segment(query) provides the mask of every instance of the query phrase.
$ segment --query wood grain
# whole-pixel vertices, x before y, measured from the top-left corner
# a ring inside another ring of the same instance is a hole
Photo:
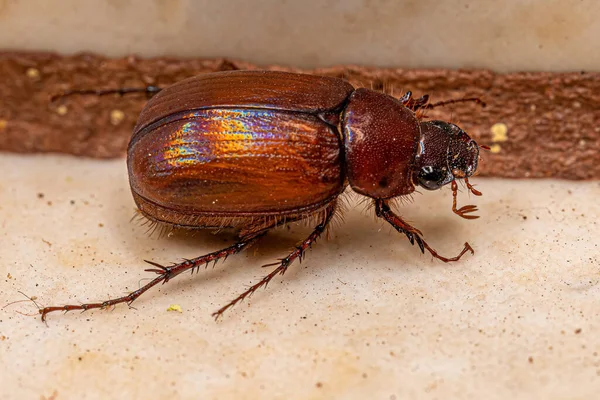
[[[551,177],[570,179],[594,179],[600,177],[600,74],[583,72],[561,73],[541,73],[535,72],[498,74],[485,70],[413,70],[342,66],[313,70],[301,70],[276,66],[257,66],[242,62],[220,59],[177,59],[161,58],[144,60],[133,57],[114,59],[89,54],[68,56],[48,53],[0,53],[0,150],[25,153],[56,152],[88,157],[103,158],[123,157],[133,128],[146,99],[144,95],[110,96],[100,98],[91,96],[72,97],[50,102],[51,96],[70,89],[158,86],[165,86],[198,74],[217,71],[241,69],[261,69],[303,72],[347,78],[354,86],[374,88],[399,96],[406,90],[412,90],[417,97],[428,92],[434,101],[467,96],[480,96],[489,104],[484,110],[473,104],[461,104],[428,112],[428,117],[449,120],[458,124],[481,144],[492,145],[493,152],[485,153],[480,168],[480,175],[516,178]]]

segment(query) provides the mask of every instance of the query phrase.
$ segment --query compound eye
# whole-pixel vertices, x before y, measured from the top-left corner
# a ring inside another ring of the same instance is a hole
[[[445,182],[447,175],[447,171],[440,168],[435,168],[431,166],[423,166],[418,176],[418,181],[419,185],[429,190],[435,190],[440,188]]]

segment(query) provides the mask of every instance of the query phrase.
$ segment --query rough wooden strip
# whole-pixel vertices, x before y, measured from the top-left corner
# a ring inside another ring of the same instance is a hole
[[[409,89],[419,96],[428,92],[434,101],[478,95],[489,104],[484,110],[473,104],[461,104],[428,112],[428,117],[456,122],[480,143],[492,145],[494,152],[486,153],[480,169],[481,175],[517,178],[530,177],[554,177],[570,179],[591,179],[600,177],[600,73],[527,73],[497,74],[484,70],[459,71],[386,69],[351,66],[340,66],[306,72],[346,78],[356,85],[380,89],[398,96]],[[232,69],[257,69],[255,65],[222,59],[188,60],[163,58],[143,60],[132,57],[121,59],[109,59],[94,55],[61,56],[53,54],[13,53],[0,53],[0,150],[28,153],[35,152],[59,152],[88,157],[107,158],[123,156],[137,116],[146,101],[145,95],[95,97],[91,96],[68,97],[51,104],[50,97],[69,89],[131,87],[150,85],[164,86],[195,74]],[[494,127],[507,127],[507,136],[491,134]],[[275,66],[265,67],[271,69],[301,71]]]

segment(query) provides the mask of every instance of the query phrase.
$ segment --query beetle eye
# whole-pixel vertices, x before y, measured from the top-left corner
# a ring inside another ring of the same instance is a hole
[[[445,182],[447,175],[447,170],[440,168],[435,168],[432,166],[423,166],[420,171],[418,175],[418,181],[419,185],[429,190],[435,190],[440,188]]]

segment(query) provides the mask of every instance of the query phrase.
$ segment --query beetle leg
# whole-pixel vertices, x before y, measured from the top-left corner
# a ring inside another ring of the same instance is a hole
[[[407,91],[403,96],[398,99],[404,106],[406,106],[408,105],[412,98],[412,93],[411,91]]]
[[[152,281],[125,296],[96,303],[91,303],[75,305],[69,305],[45,307],[39,310],[42,320],[45,321],[47,313],[58,311],[62,311],[66,312],[75,310],[104,309],[118,304],[125,303],[129,305],[146,291],[160,283],[165,283],[183,272],[190,270],[198,269],[203,265],[208,266],[208,263],[219,260],[240,252],[255,242],[266,233],[271,227],[247,236],[231,246],[193,259],[186,260],[181,263],[166,267],[154,262],[145,260],[156,268],[147,269],[144,271],[153,272],[159,274]]]
[[[224,312],[254,293],[257,290],[263,286],[267,286],[270,281],[277,275],[283,275],[287,269],[293,262],[297,258],[301,260],[304,253],[317,239],[324,231],[331,220],[335,212],[335,202],[331,202],[326,209],[326,213],[321,222],[305,240],[300,244],[287,256],[276,263],[265,265],[266,266],[278,265],[275,269],[255,284],[251,286],[245,291],[233,300],[212,314],[212,315],[216,319],[220,318]]]
[[[387,201],[382,199],[377,199],[375,202],[377,216],[384,219],[400,233],[404,233],[412,244],[417,243],[422,253],[426,250],[434,257],[444,262],[457,261],[469,250],[474,255],[474,251],[468,243],[465,243],[462,251],[456,256],[451,258],[447,258],[440,255],[432,248],[427,243],[422,237],[422,233],[417,229],[408,224],[391,210]]]
[[[60,94],[53,95],[50,100],[52,102],[65,97],[69,97],[75,95],[85,95],[102,96],[112,94],[117,94],[121,96],[132,93],[145,93],[148,99],[150,98],[163,89],[155,86],[148,86],[143,88],[127,88],[105,89],[92,89],[72,90],[66,91]]]
[[[404,106],[408,108],[414,112],[423,107],[429,100],[429,95],[426,94],[416,99],[412,98],[412,91],[407,91],[403,96],[398,99]]]

